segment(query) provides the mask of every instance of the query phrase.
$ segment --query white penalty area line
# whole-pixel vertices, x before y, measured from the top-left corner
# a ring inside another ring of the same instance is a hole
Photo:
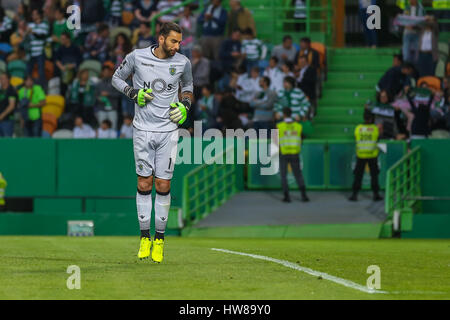
[[[323,272],[313,270],[309,268],[303,267],[297,264],[284,260],[275,259],[270,257],[239,252],[227,250],[225,249],[211,248],[211,250],[232,254],[250,257],[256,259],[273,262],[295,270],[303,272],[313,276],[322,278],[344,286],[350,288],[366,293],[371,294],[385,294],[389,292],[369,288],[348,280],[333,276]]]

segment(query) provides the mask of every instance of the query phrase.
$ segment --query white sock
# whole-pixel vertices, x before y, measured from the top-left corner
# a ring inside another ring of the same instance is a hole
[[[156,192],[155,205],[155,231],[159,233],[164,233],[165,231],[170,207],[171,199],[170,193],[166,195],[161,195],[157,193]]]
[[[138,192],[136,196],[137,211],[140,228],[140,230],[149,230],[150,228],[151,221],[152,201],[152,197],[151,193],[147,195],[143,195]]]

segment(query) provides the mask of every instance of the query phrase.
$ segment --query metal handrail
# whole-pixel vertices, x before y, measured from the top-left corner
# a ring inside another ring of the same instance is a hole
[[[420,181],[420,167],[421,161],[420,146],[418,146],[398,161],[387,171],[386,184],[386,193],[385,210],[389,217],[392,217],[394,212],[400,210],[412,207],[421,196]]]
[[[204,164],[194,169],[184,176],[183,181],[183,195],[182,204],[183,216],[186,226],[193,225],[216,209],[233,195],[237,192],[236,182],[237,168],[237,164],[226,164],[226,160],[221,163],[216,163],[221,157],[223,161],[230,148],[226,150],[213,158],[213,164]]]

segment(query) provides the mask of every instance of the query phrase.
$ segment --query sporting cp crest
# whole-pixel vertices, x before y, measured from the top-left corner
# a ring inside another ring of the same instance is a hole
[[[175,75],[176,71],[176,67],[172,65],[172,66],[169,67],[170,76],[171,74],[172,76]]]

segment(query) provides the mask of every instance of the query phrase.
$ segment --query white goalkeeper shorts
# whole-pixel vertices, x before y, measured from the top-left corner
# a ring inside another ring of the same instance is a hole
[[[178,135],[179,137],[178,130],[167,132],[155,132],[138,130],[137,128],[133,128],[133,142],[136,171],[137,176],[148,177],[153,175],[157,178],[166,180],[170,180],[172,179],[177,153]]]

